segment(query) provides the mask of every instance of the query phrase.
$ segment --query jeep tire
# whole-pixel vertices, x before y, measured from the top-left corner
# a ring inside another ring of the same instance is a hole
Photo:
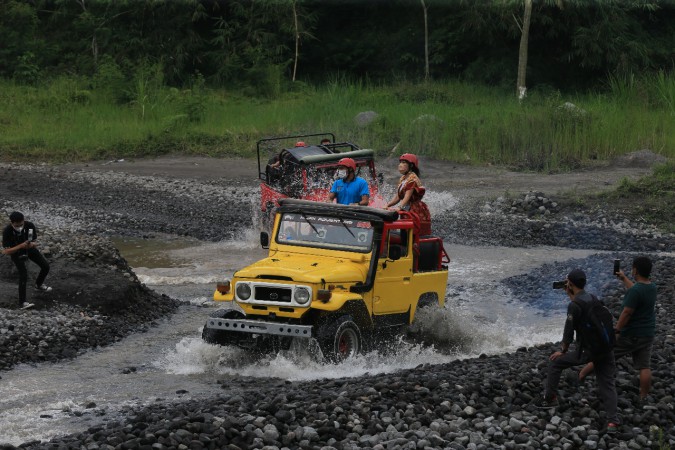
[[[361,330],[350,315],[343,315],[332,321],[327,321],[324,325],[319,327],[317,334],[317,341],[325,359],[330,362],[337,363],[355,356],[361,352],[363,343],[362,339]]]

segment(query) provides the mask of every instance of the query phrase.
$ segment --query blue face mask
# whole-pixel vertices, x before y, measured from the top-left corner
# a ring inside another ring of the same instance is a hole
[[[22,226],[18,227],[13,227],[13,228],[17,233],[21,233],[22,232],[24,227]]]

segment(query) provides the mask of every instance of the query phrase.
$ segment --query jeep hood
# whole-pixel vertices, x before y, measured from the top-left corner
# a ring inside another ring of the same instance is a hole
[[[234,275],[240,278],[278,279],[278,277],[287,277],[296,282],[319,283],[323,280],[327,283],[364,281],[367,275],[369,261],[358,262],[345,258],[318,256],[303,254],[294,254],[281,252],[272,257],[268,257],[238,271]]]

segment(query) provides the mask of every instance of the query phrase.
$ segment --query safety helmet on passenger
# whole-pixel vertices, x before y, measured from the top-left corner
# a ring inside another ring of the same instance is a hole
[[[357,166],[355,161],[351,158],[343,158],[338,161],[338,166],[343,166],[354,171],[355,171]]]
[[[399,159],[399,162],[404,161],[415,166],[415,167],[419,167],[418,163],[418,159],[416,155],[414,154],[408,153],[404,153],[406,154],[401,155]]]

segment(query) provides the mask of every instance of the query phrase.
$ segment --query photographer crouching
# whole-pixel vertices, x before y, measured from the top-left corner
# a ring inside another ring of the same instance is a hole
[[[599,342],[597,337],[589,331],[589,326],[600,321],[589,320],[593,315],[599,318],[598,311],[602,310],[610,317],[605,317],[609,322],[609,333],[612,334],[611,314],[597,298],[584,290],[587,280],[586,275],[581,269],[574,269],[568,275],[564,282],[557,282],[553,284],[554,289],[564,289],[569,299],[566,322],[564,328],[561,350],[550,355],[544,395],[533,402],[536,407],[548,409],[557,407],[559,403],[557,391],[562,371],[567,368],[586,364],[591,361],[594,363],[598,388],[598,395],[604,407],[607,421],[606,432],[611,433],[616,432],[620,424],[617,412],[617,395],[615,385],[615,375],[616,369],[614,355],[611,350],[613,341],[604,346]],[[574,339],[576,334],[576,349],[568,353],[569,348]]]
[[[18,211],[14,211],[9,216],[10,224],[6,226],[3,231],[2,244],[3,249],[2,254],[9,254],[19,273],[19,307],[26,309],[35,305],[26,302],[26,291],[28,276],[26,265],[26,261],[30,259],[40,267],[40,271],[36,281],[36,289],[47,293],[53,289],[45,285],[44,281],[49,273],[50,267],[47,261],[37,248],[37,230],[34,224],[24,220],[24,215]]]

